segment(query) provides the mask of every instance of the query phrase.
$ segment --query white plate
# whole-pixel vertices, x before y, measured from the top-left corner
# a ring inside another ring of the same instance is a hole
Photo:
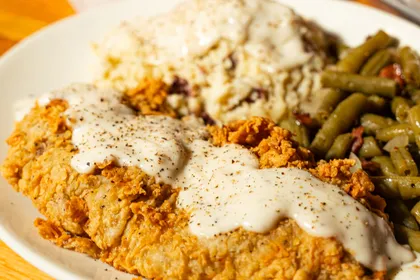
[[[404,14],[409,18],[415,21],[420,24],[420,2],[417,0],[381,0],[384,2],[390,5],[398,10]]]
[[[148,16],[168,10],[180,0],[127,0],[119,3],[107,5],[95,10],[66,19],[47,28],[30,37],[11,50],[0,59],[0,160],[4,159],[6,152],[4,141],[12,130],[13,122],[12,104],[17,100],[32,94],[38,94],[75,82],[86,82],[92,79],[91,65],[95,64],[95,58],[90,48],[90,43],[98,40],[110,29],[124,19],[130,19],[137,15]],[[99,262],[80,254],[58,248],[39,237],[33,225],[33,220],[40,215],[30,201],[14,191],[4,180],[0,178],[0,238],[25,259],[42,270],[60,280],[75,279],[132,279],[128,275],[118,272]],[[420,29],[411,23],[391,15],[363,6],[344,1],[278,0],[295,8],[297,12],[317,22],[327,30],[338,33],[350,44],[360,43],[366,36],[382,29],[401,39],[402,43],[420,50]]]

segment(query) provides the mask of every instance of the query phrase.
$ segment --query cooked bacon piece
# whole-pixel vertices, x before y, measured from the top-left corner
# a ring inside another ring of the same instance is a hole
[[[361,159],[362,167],[362,169],[369,172],[370,173],[377,173],[380,167],[378,163],[372,161],[364,160],[366,159]]]
[[[310,126],[311,128],[314,124],[314,121],[308,113],[303,113],[293,112],[294,117],[299,121],[299,123],[309,128]]]
[[[385,67],[380,71],[379,76],[382,77],[392,79],[398,83],[401,89],[402,88],[403,88],[405,84],[405,82],[403,76],[402,68],[401,68],[400,64],[395,63],[393,64]]]
[[[182,94],[186,96],[191,96],[192,94],[191,88],[190,87],[188,81],[184,79],[179,77],[180,76],[176,76],[175,75],[174,80],[170,86],[169,85],[168,93],[171,94]]]
[[[356,154],[358,153],[363,144],[363,137],[364,128],[363,126],[359,126],[359,127],[353,129],[352,131],[353,143],[351,149],[352,152]]]

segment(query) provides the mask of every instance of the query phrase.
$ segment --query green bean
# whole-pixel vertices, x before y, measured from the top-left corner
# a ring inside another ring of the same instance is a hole
[[[296,133],[297,140],[296,141],[302,146],[306,148],[308,148],[310,144],[309,133],[307,128],[303,125],[298,125],[299,128]]]
[[[326,121],[328,117],[335,108],[347,95],[347,94],[342,91],[335,89],[334,89],[329,88],[321,90],[324,92],[322,92],[323,96],[324,96],[320,106],[317,111],[315,116],[315,120],[319,123],[322,124]]]
[[[349,46],[342,42],[339,42],[337,45],[337,55],[339,59],[343,59],[348,53],[350,49]]]
[[[411,107],[411,102],[408,100],[402,97],[396,96],[398,97],[394,97],[391,103],[391,110],[394,115],[399,122],[406,122],[406,121],[408,117],[408,113]]]
[[[418,223],[420,223],[420,201],[418,202],[417,202],[411,210],[411,213]]]
[[[406,80],[408,83],[412,83],[417,86],[420,86],[420,60],[418,56],[413,50],[408,47],[404,47],[400,49],[399,54],[401,65],[403,69],[404,76]]]
[[[293,134],[292,129],[292,128],[291,124],[290,124],[288,119],[284,119],[286,120],[282,120],[279,124],[280,127],[287,130],[291,131]]]
[[[308,147],[310,143],[309,139],[309,135],[308,131],[306,127],[297,123],[296,119],[292,117],[288,118],[290,119],[283,120],[280,124],[280,128],[281,127],[290,131],[294,134],[293,139],[298,142],[301,146],[306,147]]]
[[[420,162],[420,151],[417,146],[418,145],[410,145],[409,144],[408,149],[414,160],[418,165]]]
[[[376,192],[381,196],[387,199],[389,199],[402,198],[402,197],[399,190],[399,184],[393,180],[388,178],[391,178],[389,177],[371,177],[371,179],[375,186],[375,192]],[[419,188],[418,195],[419,197],[420,195],[420,190]]]
[[[412,107],[409,112],[409,122],[411,125],[411,129],[413,130],[414,134],[414,138],[417,145],[420,149],[420,105],[415,105],[417,106]]]
[[[405,205],[406,205],[408,209],[412,209],[418,201],[417,199],[408,199],[410,200],[405,200],[403,201]]]
[[[397,124],[379,129],[376,133],[376,139],[382,141],[387,142],[394,138],[395,137],[401,135],[407,135],[409,138],[409,142],[414,144],[415,140],[413,132],[413,131],[410,125],[405,123],[401,124]]]
[[[398,175],[393,164],[391,159],[387,156],[374,156],[371,161],[378,163],[381,171],[382,175],[387,176],[396,176]]]
[[[415,89],[417,90],[412,91],[410,94],[411,99],[417,104],[420,104],[420,89]]]
[[[374,176],[370,178],[375,185],[375,189],[379,194],[385,198],[401,198],[405,200],[420,197],[420,177],[396,176]]]
[[[338,71],[352,73],[357,73],[361,67],[369,57],[377,51],[385,48],[392,43],[393,39],[384,32],[380,31],[368,39],[361,45],[353,49],[342,59],[337,63],[337,67]]]
[[[381,69],[390,64],[393,62],[393,56],[389,50],[388,49],[384,49],[377,52],[370,58],[369,59],[362,68],[360,72],[361,75],[366,76],[377,76],[379,73]]]
[[[371,95],[369,96],[368,97],[368,102],[366,110],[367,112],[376,113],[381,113],[385,110],[387,105],[387,101],[383,98],[379,96],[375,95]]]
[[[413,230],[405,226],[396,224],[395,227],[395,235],[398,241],[403,244],[407,244],[408,243],[413,250],[417,252],[420,252],[420,231]]]
[[[359,151],[359,157],[366,158],[371,158],[377,156],[381,156],[382,154],[382,152],[377,143],[374,137],[370,136],[368,137],[364,137],[363,139],[363,143]]]
[[[298,125],[299,129],[296,133],[296,137],[298,137],[296,141],[302,146],[306,148],[309,147],[310,143],[309,134],[308,129],[303,125]]]
[[[420,89],[409,85],[405,88],[405,90],[410,96],[411,100],[413,100],[416,104],[420,104]]]
[[[420,252],[420,231],[415,231],[411,230],[408,234],[408,243],[412,250],[417,251],[415,252]]]
[[[387,201],[387,205],[386,210],[389,214],[391,219],[394,223],[401,224],[413,230],[419,230],[419,227],[416,220],[402,200],[398,199],[394,199],[396,200]]]
[[[408,244],[408,235],[407,233],[410,229],[402,225],[398,224],[394,224],[394,235],[398,243],[403,244]]]
[[[364,132],[369,135],[374,135],[378,132],[377,131],[383,128],[396,124],[396,122],[390,118],[386,118],[378,115],[372,114],[366,114],[361,117],[361,124],[364,128]]]
[[[367,98],[362,94],[358,93],[354,93],[341,102],[331,114],[327,120],[317,133],[310,147],[314,153],[320,156],[324,156],[328,151],[332,145],[334,140],[338,135],[348,131],[364,109],[367,103]]]
[[[352,144],[353,138],[352,134],[350,133],[346,133],[338,136],[337,137],[334,141],[331,147],[328,151],[325,157],[326,160],[336,159],[340,159],[345,158]]]
[[[354,92],[360,92],[373,95],[378,95],[391,98],[395,96],[397,92],[398,88],[397,83],[393,80],[387,78],[377,77],[368,77],[355,74],[344,73],[329,71],[324,71],[321,76],[321,83],[326,87],[336,88],[347,91]]]
[[[411,155],[405,147],[396,147],[390,152],[390,156],[393,163],[398,173],[403,176],[417,176],[418,174],[418,170],[416,164],[413,159]]]

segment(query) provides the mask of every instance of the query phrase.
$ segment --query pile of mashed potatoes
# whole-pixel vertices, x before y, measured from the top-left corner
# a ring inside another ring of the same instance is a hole
[[[168,13],[149,18],[139,18],[122,24],[108,35],[101,43],[94,45],[101,62],[99,75],[96,82],[100,86],[112,87],[124,91],[135,89],[147,76],[162,80],[169,85],[168,103],[181,115],[194,114],[198,116],[206,116],[220,123],[256,116],[268,117],[277,122],[286,116],[288,110],[299,110],[311,113],[315,93],[320,88],[319,73],[326,65],[327,57],[327,40],[323,32],[294,13],[291,9],[271,0],[187,0]]]

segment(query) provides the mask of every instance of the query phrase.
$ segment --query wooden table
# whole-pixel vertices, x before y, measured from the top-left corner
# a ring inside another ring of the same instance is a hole
[[[51,23],[74,13],[73,10],[66,0],[0,0],[0,55],[15,44],[35,31]],[[51,280],[52,278],[48,276],[25,261],[11,250],[0,240],[0,279],[5,280],[25,280],[29,279],[44,280]],[[399,14],[395,10],[383,4],[378,0],[356,0],[358,2],[379,8],[395,14]]]

